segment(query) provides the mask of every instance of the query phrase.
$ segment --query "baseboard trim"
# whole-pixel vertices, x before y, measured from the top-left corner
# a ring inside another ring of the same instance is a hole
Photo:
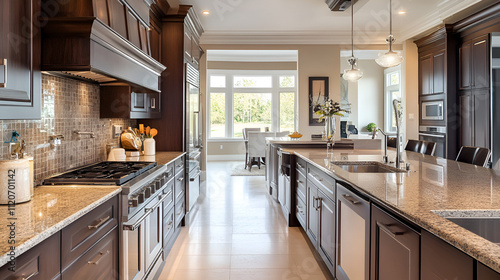
[[[245,155],[243,154],[231,154],[229,155],[207,155],[207,161],[244,161],[245,159]]]

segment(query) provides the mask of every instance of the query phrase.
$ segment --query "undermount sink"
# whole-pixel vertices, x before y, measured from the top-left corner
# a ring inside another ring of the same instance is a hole
[[[400,169],[378,162],[332,162],[332,163],[349,172],[356,173],[396,173],[407,172],[404,170]]]
[[[434,211],[435,213],[465,229],[494,243],[500,246],[500,216],[476,216],[479,215],[484,215],[485,212],[469,213],[472,216],[468,217],[455,217],[449,216],[446,212]],[[476,212],[474,211],[466,211],[469,212]]]

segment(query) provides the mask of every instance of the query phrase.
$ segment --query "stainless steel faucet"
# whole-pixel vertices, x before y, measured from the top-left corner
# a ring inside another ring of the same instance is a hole
[[[377,131],[381,132],[384,136],[385,137],[384,148],[384,155],[383,159],[384,163],[388,163],[389,161],[388,162],[387,148],[387,144],[388,136],[384,131],[379,128],[377,128],[373,133],[372,139],[376,139],[375,138]]]
[[[400,128],[403,114],[401,106],[401,101],[397,99],[393,99],[393,106],[395,115],[397,132],[396,139],[396,150],[397,148],[396,158],[395,163],[396,161],[396,168],[400,168],[401,166],[402,159],[401,140]]]

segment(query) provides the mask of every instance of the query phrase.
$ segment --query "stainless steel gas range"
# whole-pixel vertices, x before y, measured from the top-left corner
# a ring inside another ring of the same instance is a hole
[[[60,185],[64,184],[83,185],[120,185],[122,189],[121,200],[121,222],[120,231],[121,235],[120,248],[120,279],[131,280],[151,279],[161,266],[162,260],[164,229],[170,229],[174,227],[172,219],[169,225],[164,225],[164,213],[163,201],[174,201],[174,186],[173,182],[174,172],[174,166],[158,165],[153,162],[102,162],[66,172],[44,180],[44,184]]]

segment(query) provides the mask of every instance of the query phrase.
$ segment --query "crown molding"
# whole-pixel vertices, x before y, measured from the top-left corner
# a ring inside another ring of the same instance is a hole
[[[351,44],[350,31],[323,31],[240,31],[236,32],[232,31],[205,31],[200,40],[200,44],[321,44]],[[355,31],[354,41],[356,45],[365,44],[373,44],[384,42],[389,32],[372,32],[368,34],[356,34],[357,31]]]

